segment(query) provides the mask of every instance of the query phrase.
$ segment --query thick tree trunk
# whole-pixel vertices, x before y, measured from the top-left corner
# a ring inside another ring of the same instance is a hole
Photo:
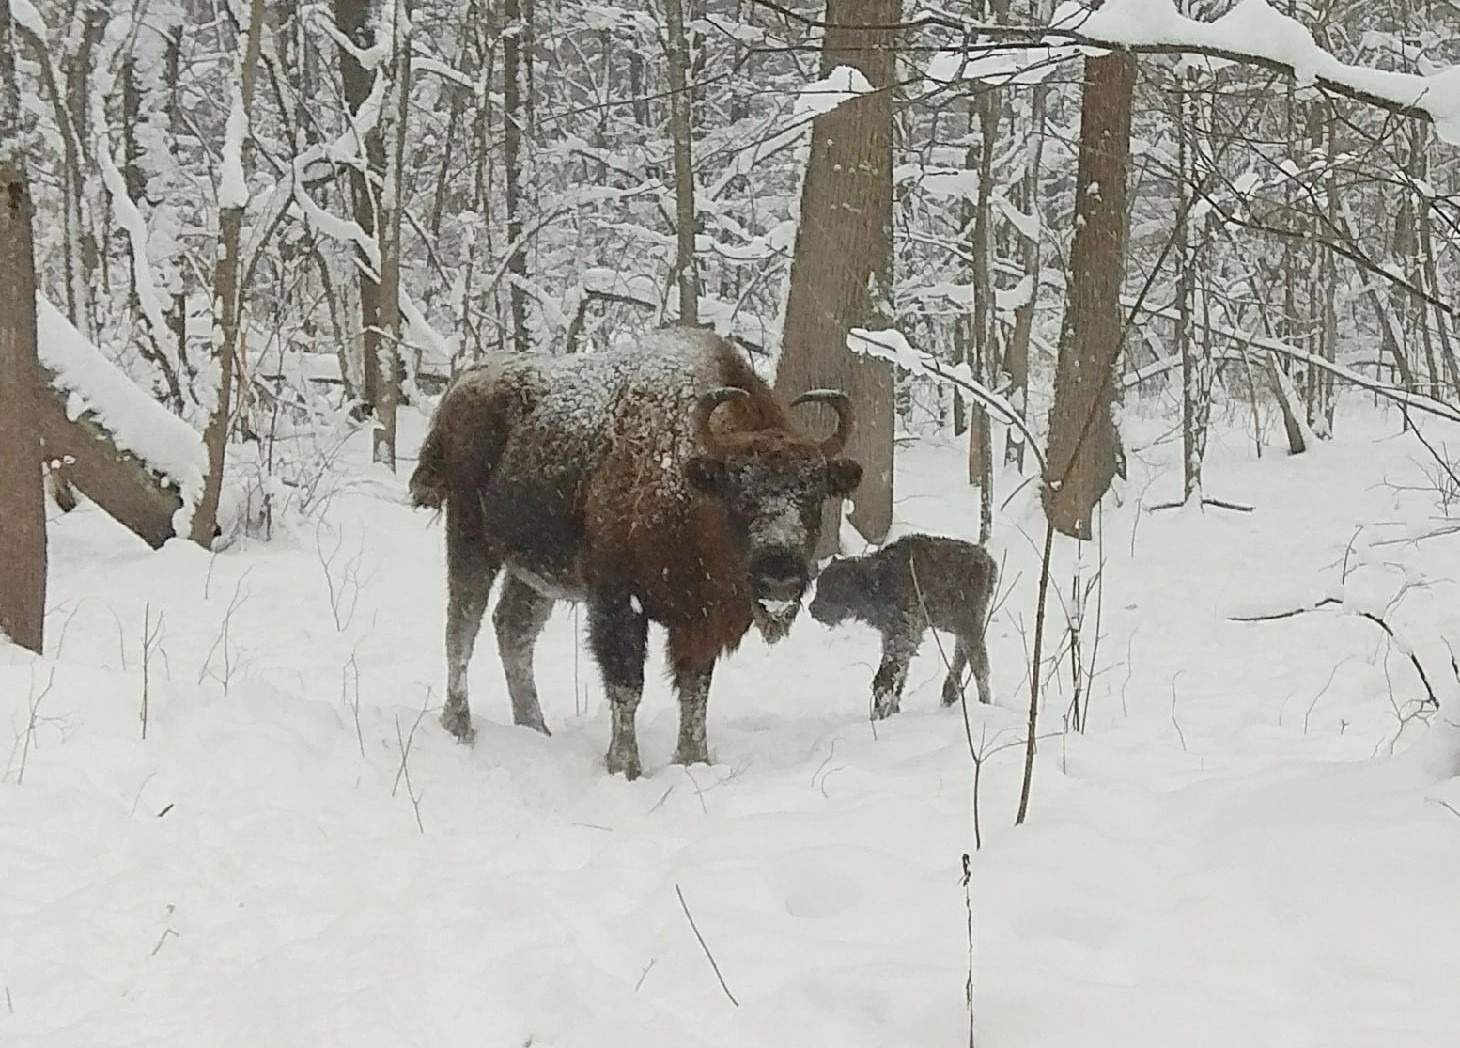
[[[21,149],[20,105],[16,84],[8,2],[0,4],[0,631],[16,643],[40,654],[43,646],[47,559],[41,455],[36,419],[38,384],[35,303],[36,274],[32,234],[33,211]]]
[[[864,464],[864,479],[855,497],[851,521],[869,540],[878,541],[887,535],[892,519],[894,408],[894,374],[886,362],[852,356],[845,344],[852,327],[882,327],[890,318],[892,179],[892,99],[897,31],[885,28],[901,22],[901,0],[828,0],[822,60],[823,75],[842,65],[858,68],[875,91],[843,104],[813,121],[811,152],[801,198],[801,215],[793,256],[780,362],[776,382],[777,391],[788,398],[815,387],[841,387],[853,398],[857,423],[846,453]],[[823,534],[826,545],[835,549],[839,532],[840,507],[831,506]]]
[[[1067,305],[1061,331],[1049,436],[1048,467],[1042,494],[1046,517],[1060,533],[1082,539],[1091,537],[1092,513],[1118,470],[1118,439],[1112,414],[1113,376],[1124,334],[1120,300],[1127,236],[1126,192],[1129,161],[1132,93],[1136,75],[1134,56],[1114,53],[1086,60],[1076,191],[1075,230],[1071,247]]]

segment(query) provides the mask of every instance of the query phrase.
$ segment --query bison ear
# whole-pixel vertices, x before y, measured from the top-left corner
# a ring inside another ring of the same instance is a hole
[[[827,462],[829,493],[828,498],[845,498],[855,491],[862,480],[863,470],[859,462],[845,458],[835,458]]]
[[[718,495],[723,493],[726,485],[726,467],[722,461],[697,455],[687,460],[684,467],[685,474],[690,484],[695,490],[708,495]]]

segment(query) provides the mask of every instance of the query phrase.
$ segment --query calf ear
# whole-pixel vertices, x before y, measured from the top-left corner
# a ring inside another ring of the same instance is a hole
[[[835,498],[845,498],[857,489],[862,479],[863,471],[861,464],[848,458],[836,458],[827,461],[828,497]]]
[[[685,474],[691,486],[699,492],[710,495],[722,494],[726,485],[726,468],[723,462],[703,456],[696,456],[687,460],[684,467]]]

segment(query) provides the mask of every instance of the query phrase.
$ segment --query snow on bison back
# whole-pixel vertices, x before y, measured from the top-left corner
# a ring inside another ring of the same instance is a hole
[[[708,762],[705,721],[712,670],[719,655],[733,651],[753,623],[772,644],[788,632],[812,576],[824,500],[848,496],[861,481],[861,465],[839,455],[854,425],[850,402],[842,392],[814,390],[785,405],[726,340],[703,330],[666,329],[645,336],[628,349],[568,357],[498,356],[463,375],[443,394],[410,485],[416,505],[446,509],[448,590],[446,637],[448,688],[441,723],[463,742],[473,738],[467,691],[467,670],[492,581],[500,570],[506,577],[493,617],[516,723],[546,732],[532,670],[534,644],[557,599],[587,602],[591,645],[610,699],[613,725],[606,766],[633,779],[641,773],[634,718],[642,694],[647,626],[651,620],[667,628],[669,658],[680,705],[677,763]],[[802,430],[789,409],[806,402],[825,403],[838,413],[837,431],[821,440]]]

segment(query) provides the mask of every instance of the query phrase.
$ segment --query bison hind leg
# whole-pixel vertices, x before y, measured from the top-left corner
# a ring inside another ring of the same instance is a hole
[[[958,637],[956,643],[950,667],[942,688],[941,704],[945,707],[957,704],[963,693],[965,671],[969,660],[967,645],[962,637]]]
[[[707,706],[714,666],[719,650],[718,638],[704,625],[670,629],[668,647],[679,707],[679,734],[673,762],[682,765],[710,762],[707,741]]]
[[[468,670],[498,564],[492,559],[483,542],[478,514],[471,508],[463,508],[453,499],[447,503],[447,581],[448,597],[445,637],[448,676],[447,695],[441,716],[441,724],[460,742],[471,743],[474,739],[468,696]]]
[[[968,640],[969,656],[978,691],[979,701],[983,704],[991,704],[990,670],[985,632],[982,627]]]
[[[537,638],[550,616],[555,601],[509,573],[492,616],[512,706],[514,723],[550,735],[541,710],[535,682],[533,661]]]

